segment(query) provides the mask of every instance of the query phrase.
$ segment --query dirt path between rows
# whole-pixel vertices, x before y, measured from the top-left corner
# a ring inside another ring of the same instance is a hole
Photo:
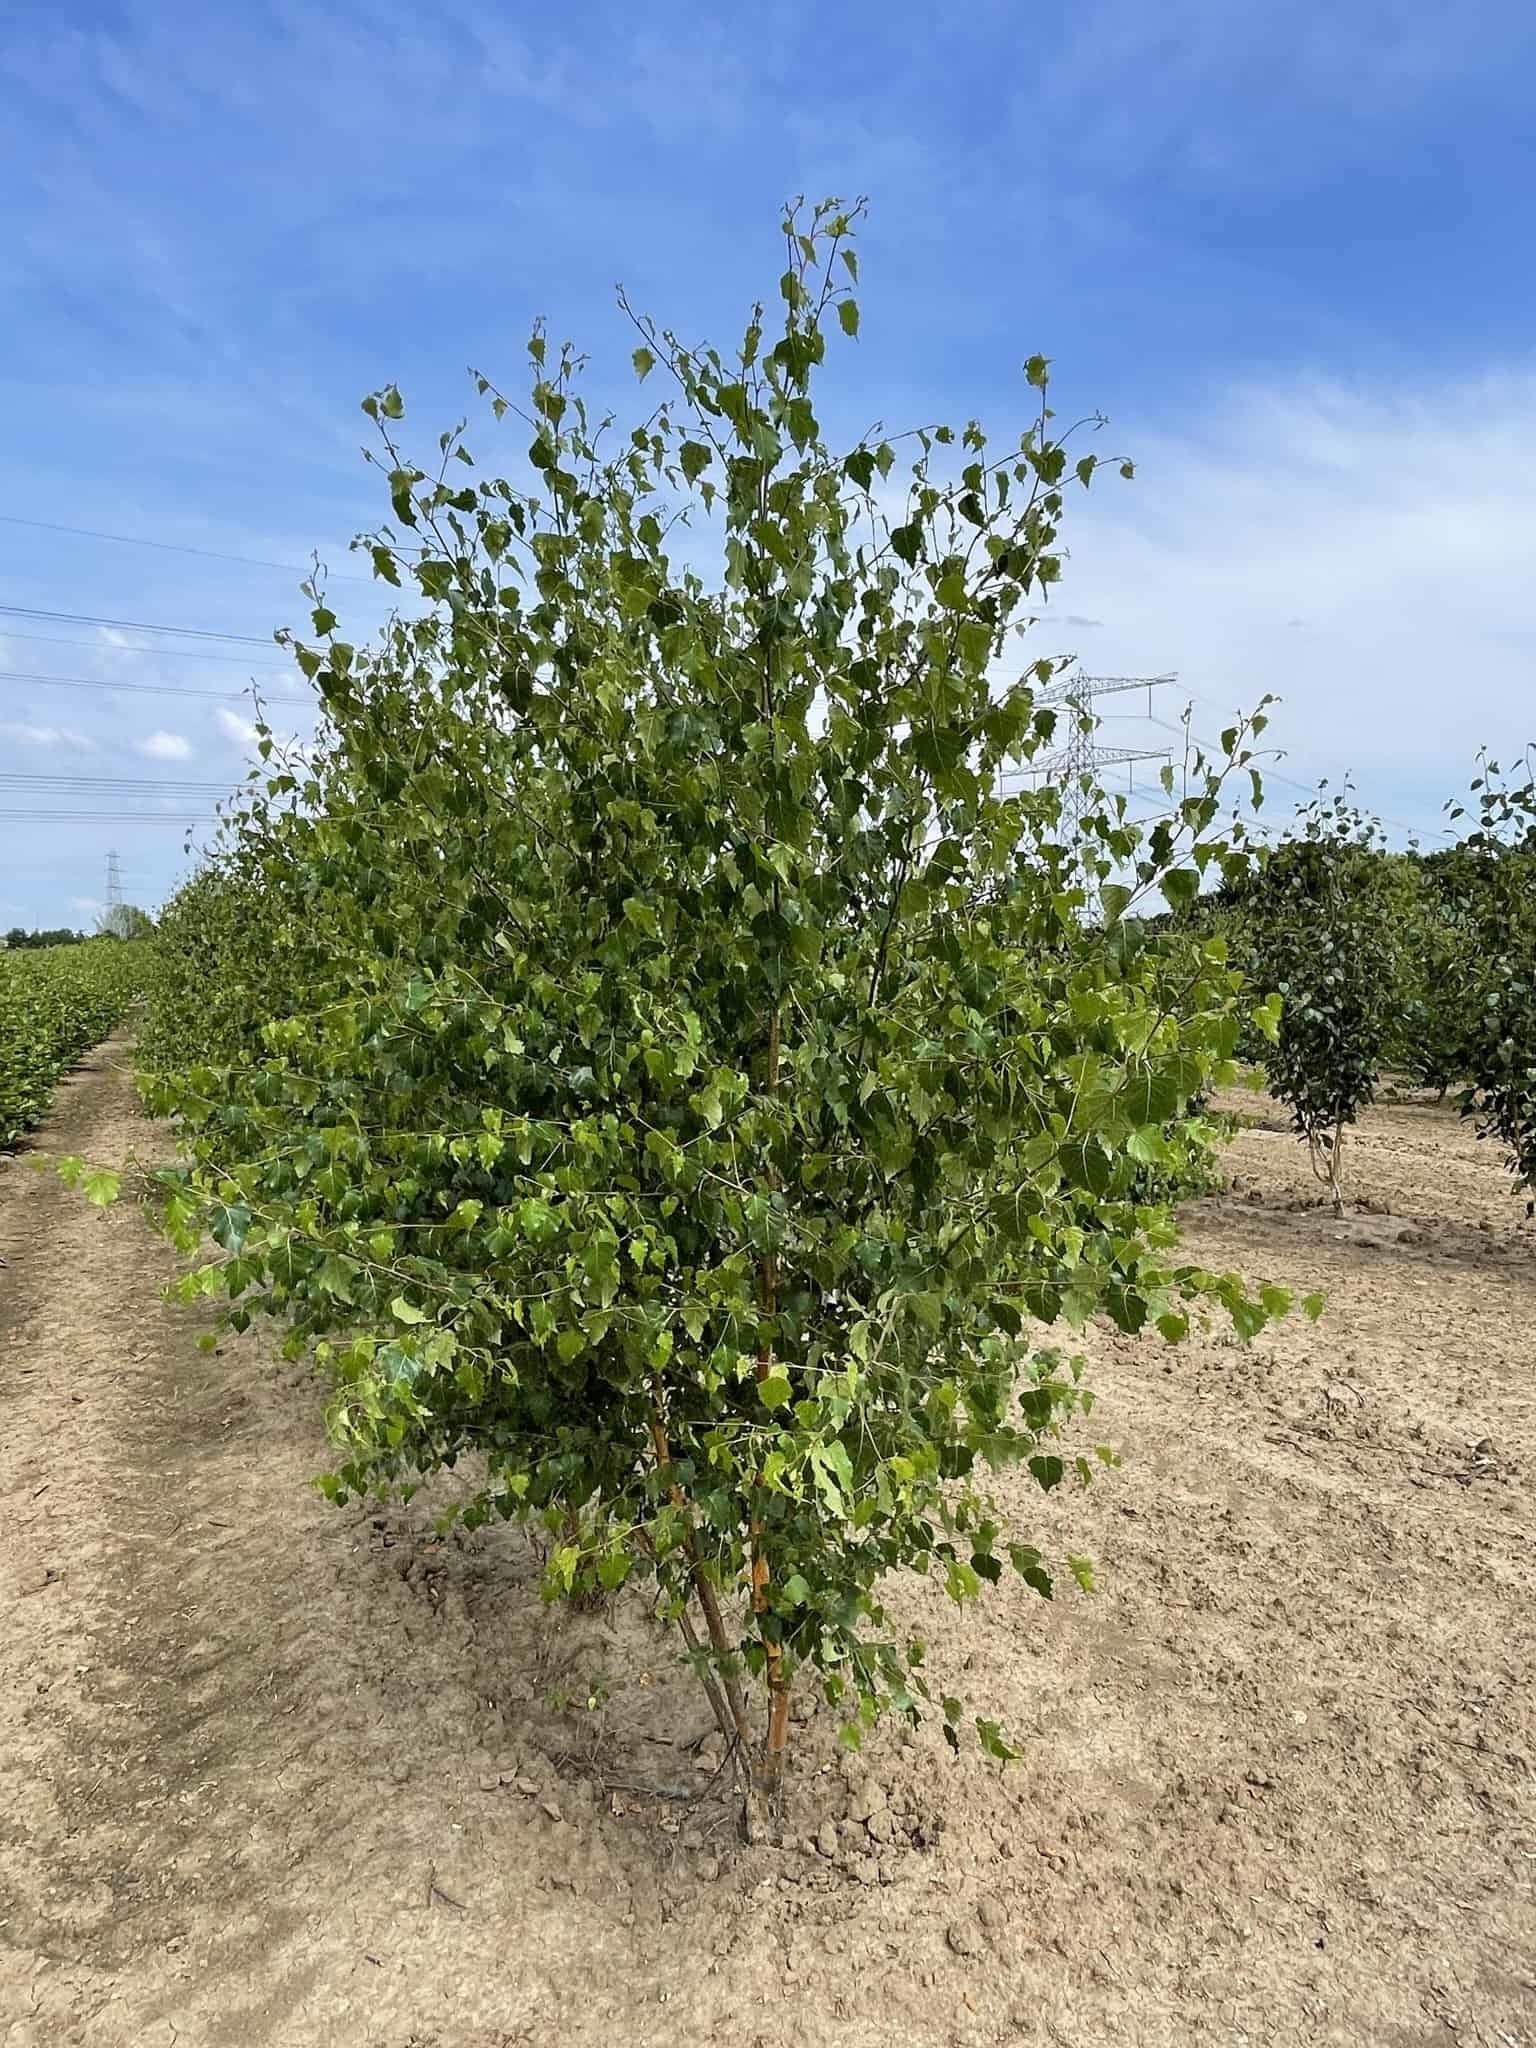
[[[329,1509],[307,1483],[325,1460],[319,1400],[307,1372],[275,1362],[268,1331],[199,1351],[197,1316],[158,1299],[174,1262],[131,1202],[99,1214],[20,1158],[0,1161],[0,2045],[189,2044],[189,2048],[651,2048],[683,2041],[746,2048],[992,2048],[992,2044],[1536,2044],[1536,1244],[1496,1165],[1447,1112],[1412,1104],[1375,1112],[1353,1148],[1361,1207],[1337,1223],[1314,1206],[1303,1157],[1279,1126],[1245,1131],[1228,1156],[1236,1187],[1187,1211],[1190,1248],[1205,1261],[1330,1294],[1320,1326],[1292,1318],[1246,1350],[1213,1331],[1180,1348],[1094,1332],[1095,1427],[1127,1461],[1092,1492],[1043,1498],[1009,1479],[1021,1535],[1096,1555],[1103,1589],[1093,1600],[1002,1588],[972,1626],[922,1586],[895,1594],[899,1623],[925,1634],[936,1670],[1025,1740],[1024,1761],[1004,1771],[889,1732],[853,1761],[819,1713],[803,1728],[789,1842],[742,1851],[712,1784],[707,1719],[640,1601],[566,1620],[539,1606],[536,1561],[516,1531],[440,1541],[423,1500],[405,1510]],[[118,1044],[70,1080],[39,1146],[108,1162],[165,1153],[165,1134],[139,1120]]]

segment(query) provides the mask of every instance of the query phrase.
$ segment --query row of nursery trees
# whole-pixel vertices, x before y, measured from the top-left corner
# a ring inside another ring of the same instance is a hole
[[[1319,799],[1300,813],[1295,830],[1262,860],[1179,913],[1186,930],[1225,936],[1231,960],[1253,988],[1278,993],[1282,1007],[1274,1043],[1242,1047],[1262,1059],[1270,1087],[1288,1106],[1337,1210],[1343,1206],[1345,1135],[1387,1074],[1456,1095],[1461,1111],[1500,1146],[1521,1187],[1536,1188],[1536,783],[1485,761],[1467,800],[1446,807],[1461,831],[1454,844],[1428,852],[1387,850],[1380,826],[1343,795]]]
[[[319,739],[301,758],[274,748],[213,861],[163,915],[160,986],[143,1042],[153,1106],[182,1120],[183,1164],[164,1184],[167,1227],[201,1261],[182,1285],[240,1328],[265,1314],[329,1382],[333,1498],[403,1488],[477,1453],[464,1520],[522,1519],[547,1537],[552,1597],[648,1581],[730,1740],[751,1817],[779,1799],[796,1685],[818,1688],[853,1744],[882,1711],[925,1712],[1006,1756],[1005,1733],[952,1696],[881,1599],[891,1574],[926,1573],[963,1604],[1009,1573],[1048,1597],[1060,1569],[1090,1582],[1088,1560],[1053,1557],[998,1509],[991,1475],[1020,1466],[1047,1492],[1114,1458],[1093,1440],[1072,1333],[1096,1312],[1174,1341],[1215,1313],[1249,1336],[1291,1305],[1284,1291],[1202,1271],[1178,1252],[1169,1201],[1215,1140],[1193,1106],[1232,1076],[1243,1035],[1275,1026],[1218,932],[1137,914],[1216,886],[1241,899],[1253,862],[1222,785],[1252,762],[1253,725],[1237,727],[1152,825],[1098,793],[1070,826],[1052,777],[1020,774],[1059,748],[1048,654],[1020,665],[1015,640],[1058,579],[1066,501],[1104,466],[1055,426],[1043,359],[1027,363],[1028,424],[999,444],[974,423],[830,443],[816,396],[826,356],[858,335],[856,213],[831,203],[787,218],[777,316],[754,309],[739,347],[720,355],[632,315],[643,411],[630,429],[588,414],[577,357],[533,335],[525,399],[479,384],[494,417],[518,427],[513,482],[482,470],[457,431],[412,453],[393,386],[366,401],[393,516],[361,543],[378,576],[416,600],[370,647],[348,643],[321,592],[296,658],[324,705]]]

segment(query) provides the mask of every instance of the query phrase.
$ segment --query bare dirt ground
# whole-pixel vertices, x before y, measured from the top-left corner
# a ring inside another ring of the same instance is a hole
[[[1187,1211],[1189,1247],[1206,1262],[1329,1294],[1320,1326],[1295,1317],[1244,1350],[1216,1331],[1179,1348],[1094,1334],[1095,1428],[1123,1450],[1124,1469],[1070,1498],[1008,1483],[1021,1534],[1097,1556],[1102,1591],[1052,1603],[1004,1587],[967,1628],[924,1586],[897,1596],[943,1674],[1024,1739],[1024,1760],[1006,1770],[893,1731],[845,1762],[819,1715],[804,1727],[788,1844],[741,1849],[711,1778],[707,1717],[639,1602],[564,1620],[538,1604],[535,1561],[515,1531],[438,1542],[429,1509],[334,1511],[306,1485],[325,1457],[315,1389],[256,1335],[200,1353],[196,1318],[157,1299],[172,1262],[130,1202],[101,1215],[13,1158],[0,1179],[0,2042],[207,2048],[575,2048],[723,2042],[738,2048],[982,2048],[982,2044],[1536,2044],[1536,1514],[1536,1236],[1493,1159],[1446,1110],[1411,1104],[1373,1112],[1352,1149],[1358,1207],[1335,1223],[1280,1120],[1242,1133],[1227,1159],[1238,1186]],[[67,1085],[41,1146],[107,1160],[162,1150],[109,1046]]]

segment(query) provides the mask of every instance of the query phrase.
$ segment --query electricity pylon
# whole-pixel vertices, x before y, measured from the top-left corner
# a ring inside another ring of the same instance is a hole
[[[114,850],[107,853],[106,891],[105,898],[106,906],[109,911],[115,906],[121,906],[124,901],[121,882],[118,853]]]
[[[1084,790],[1084,777],[1094,780],[1101,768],[1147,760],[1167,761],[1169,749],[1100,748],[1095,742],[1093,725],[1089,722],[1095,698],[1145,688],[1151,717],[1152,689],[1177,682],[1175,673],[1154,676],[1120,677],[1072,677],[1050,688],[1037,700],[1037,706],[1066,705],[1073,713],[1072,728],[1061,751],[1045,760],[1031,763],[1032,771],[1047,774],[1060,781],[1063,822],[1076,825],[1087,812],[1092,798]]]

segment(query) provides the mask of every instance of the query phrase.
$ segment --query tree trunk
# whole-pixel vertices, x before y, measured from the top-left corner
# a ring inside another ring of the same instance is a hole
[[[764,1654],[769,1697],[768,1721],[762,1752],[753,1773],[754,1789],[760,1796],[763,1818],[770,1829],[777,1820],[782,1801],[784,1768],[789,1722],[790,1685],[781,1646],[768,1632],[770,1574],[760,1510],[754,1505],[749,1530],[752,1605]],[[770,1251],[764,1255],[759,1274],[761,1306],[766,1317],[777,1313],[779,1277],[776,1256]],[[766,1070],[766,1091],[775,1097],[779,1091],[780,1019],[777,1008],[770,1017]],[[771,1344],[764,1344],[757,1353],[756,1374],[759,1384],[770,1376],[773,1361]],[[754,1480],[754,1493],[762,1482]],[[750,1832],[753,1817],[747,1816]]]
[[[1327,1185],[1335,1217],[1342,1216],[1343,1200],[1339,1176],[1339,1168],[1344,1126],[1337,1122],[1329,1134],[1325,1151],[1323,1142],[1314,1128],[1307,1131],[1311,1165],[1315,1178]]]
[[[706,1672],[702,1673],[700,1681],[708,1699],[719,1731],[728,1745],[734,1746],[736,1736],[732,1718],[719,1684]],[[679,1628],[691,1657],[697,1659],[703,1655],[704,1647],[685,1608],[677,1617]]]
[[[739,1676],[724,1625],[716,1590],[706,1571],[693,1516],[679,1485],[669,1487],[669,1496],[686,1520],[690,1561],[690,1579],[701,1610],[719,1670],[719,1685],[728,1707],[731,1727],[744,1759],[751,1759],[752,1731]],[[669,1441],[658,1395],[653,1392],[650,1426],[653,1444],[659,1465],[664,1468],[671,1462]],[[711,1703],[719,1717],[719,1711],[713,1699]]]

